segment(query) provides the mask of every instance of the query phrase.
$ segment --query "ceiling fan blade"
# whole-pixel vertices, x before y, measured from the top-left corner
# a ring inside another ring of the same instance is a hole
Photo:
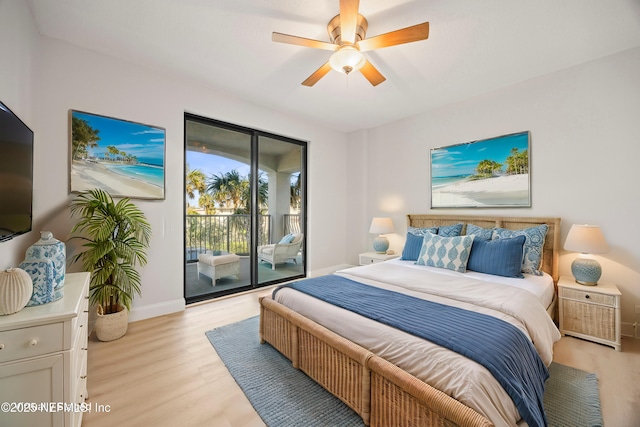
[[[338,46],[331,43],[305,38],[276,32],[272,32],[272,41],[296,45],[313,48],[335,51]]]
[[[341,42],[354,45],[356,36],[356,29],[358,16],[359,0],[340,0],[340,22]]]
[[[386,78],[368,61],[366,61],[365,65],[359,70],[369,82],[374,86],[376,86],[386,80]]]
[[[332,69],[330,64],[327,62],[324,64],[311,75],[304,81],[303,80],[302,85],[310,87],[316,83],[323,77]]]
[[[427,39],[429,34],[429,22],[424,22],[424,23],[401,29],[363,40],[358,42],[357,45],[361,52],[407,43],[423,40]]]

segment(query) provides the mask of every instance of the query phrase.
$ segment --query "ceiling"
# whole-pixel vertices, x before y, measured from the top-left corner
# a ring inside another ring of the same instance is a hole
[[[253,103],[345,132],[369,128],[446,105],[621,51],[640,46],[640,0],[413,0],[361,0],[359,10],[369,21],[368,38],[429,20],[430,32],[428,40],[371,51],[364,55],[388,80],[373,88],[359,72],[348,76],[332,71],[311,88],[300,84],[328,59],[331,52],[272,42],[271,33],[275,31],[329,42],[326,25],[339,11],[339,0],[27,0],[41,34],[153,69],[185,77]]]

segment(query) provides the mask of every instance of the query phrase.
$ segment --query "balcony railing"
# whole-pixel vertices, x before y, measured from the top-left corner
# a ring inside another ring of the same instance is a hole
[[[250,252],[250,215],[232,214],[234,215],[186,215],[186,262],[197,261],[198,255],[210,251],[217,251],[233,253],[240,255],[248,256]],[[258,246],[271,243],[271,215],[260,215],[258,229]],[[284,226],[285,234],[300,231],[300,216],[286,214],[284,218]]]
[[[302,231],[300,220],[300,214],[283,214],[284,228],[284,234],[297,233],[301,233]]]

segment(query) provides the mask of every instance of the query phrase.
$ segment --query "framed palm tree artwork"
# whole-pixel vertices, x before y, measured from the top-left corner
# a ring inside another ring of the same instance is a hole
[[[530,162],[530,131],[524,131],[491,138],[431,149],[430,155],[431,173],[431,208],[531,207]]]
[[[114,197],[125,197],[143,199],[165,199],[165,150],[166,132],[164,128],[70,109],[70,192],[75,193],[97,188],[103,189]]]

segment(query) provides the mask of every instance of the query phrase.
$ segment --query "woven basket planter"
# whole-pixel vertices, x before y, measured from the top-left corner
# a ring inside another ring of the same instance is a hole
[[[102,306],[99,305],[97,311],[97,316],[95,326],[96,335],[99,341],[112,341],[120,338],[125,335],[128,325],[128,310],[123,306],[119,306],[120,310],[119,312],[108,314],[103,314]]]

